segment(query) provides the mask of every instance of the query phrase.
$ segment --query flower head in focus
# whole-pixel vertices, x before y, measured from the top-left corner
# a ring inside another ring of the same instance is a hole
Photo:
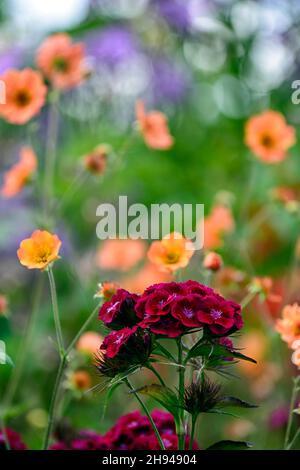
[[[10,198],[15,196],[22,190],[25,185],[37,168],[37,158],[32,148],[30,147],[23,147],[21,150],[19,162],[14,165],[5,173],[4,178],[4,183],[1,189],[1,195],[6,198]]]
[[[61,242],[57,235],[52,234],[46,231],[37,230],[32,233],[31,237],[22,241],[17,252],[18,257],[21,264],[29,269],[35,269],[44,270],[53,262],[59,258],[59,251],[61,246]]]
[[[73,44],[69,35],[64,33],[58,33],[47,38],[38,49],[36,57],[36,63],[47,79],[51,81],[54,87],[64,90],[72,88],[81,83],[85,76],[84,59],[84,47],[82,43]]]
[[[280,334],[283,341],[287,343],[290,348],[295,341],[300,339],[300,307],[296,302],[292,305],[286,305],[282,312],[282,317],[276,321],[276,329]]]
[[[279,163],[286,158],[288,149],[295,144],[296,140],[294,127],[288,126],[283,115],[277,111],[267,110],[260,114],[252,117],[247,121],[245,129],[245,143],[260,160],[266,163],[273,164]]]
[[[5,103],[0,105],[0,116],[10,123],[19,125],[27,123],[31,119],[39,113],[45,102],[47,92],[47,88],[44,83],[40,73],[29,68],[21,70],[10,69],[0,76],[0,80],[5,84]]]
[[[194,247],[192,242],[178,233],[174,232],[168,235],[167,235],[160,241],[154,241],[149,248],[148,255],[149,260],[162,271],[169,272],[174,272],[181,268],[186,267],[194,253]]]
[[[158,111],[152,111],[147,113],[143,102],[139,100],[136,104],[136,115],[140,131],[141,132],[148,147],[155,149],[166,150],[172,147],[174,140],[169,131],[166,116],[162,113]]]

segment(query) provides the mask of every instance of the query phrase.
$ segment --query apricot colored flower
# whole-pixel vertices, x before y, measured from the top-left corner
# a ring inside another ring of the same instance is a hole
[[[300,306],[296,303],[292,304],[294,305],[289,305],[285,306],[282,312],[282,317],[276,321],[276,330],[280,333],[282,340],[286,342],[290,348],[296,340],[300,340]]]
[[[299,369],[300,367],[300,348],[299,348],[293,352],[291,360],[293,364],[297,366]]]
[[[215,252],[208,252],[205,257],[203,261],[203,267],[206,269],[213,271],[217,271],[222,267],[223,263],[222,257],[217,253]]]
[[[213,207],[210,214],[204,219],[204,248],[210,250],[217,249],[223,245],[223,234],[229,233],[233,231],[235,226],[233,217],[230,208],[222,204],[218,204]]]
[[[186,267],[194,253],[194,247],[192,242],[184,237],[179,233],[174,232],[168,235],[167,235],[160,241],[154,241],[151,245],[148,251],[148,259],[162,271],[169,272],[174,272],[181,268]]]
[[[30,147],[23,147],[21,150],[19,162],[12,166],[4,175],[4,183],[0,191],[1,195],[6,198],[10,198],[15,196],[22,190],[25,185],[37,168],[37,158],[32,148]]]
[[[59,251],[61,246],[61,242],[57,235],[54,235],[46,231],[37,230],[32,233],[31,237],[22,241],[17,252],[18,257],[21,264],[29,269],[37,269],[44,270],[52,262],[59,258]]]
[[[104,281],[106,282],[100,283],[98,285],[98,290],[94,296],[96,298],[101,298],[105,300],[105,301],[109,301],[111,298],[121,286],[118,283],[114,282],[110,282]]]
[[[47,90],[40,73],[29,68],[22,70],[8,69],[0,78],[0,80],[5,84],[5,103],[0,105],[0,116],[10,123],[20,125],[26,123],[32,118],[38,114],[45,102]]]
[[[136,104],[136,115],[140,131],[142,134],[146,144],[151,148],[155,149],[166,150],[170,148],[173,144],[174,140],[169,131],[168,126],[167,120],[166,116],[162,113],[158,111],[153,111],[146,113],[144,104],[140,99]]]
[[[116,270],[124,272],[132,268],[140,261],[144,258],[146,251],[146,246],[144,241],[139,239],[138,240],[124,239],[106,239],[101,245],[97,254],[96,262],[99,267],[106,270]]]
[[[47,78],[52,82],[53,86],[59,89],[69,89],[81,83],[85,75],[85,70],[83,65],[84,55],[84,47],[82,43],[73,44],[68,34],[62,33],[55,34],[47,38],[38,49],[36,57],[36,62],[38,66]]]
[[[128,276],[121,282],[122,288],[134,293],[139,294],[143,293],[146,288],[150,285],[166,282],[170,282],[172,279],[172,274],[169,272],[163,272],[159,270],[157,266],[152,263],[148,262],[136,273],[129,277]]]
[[[92,173],[98,175],[100,175],[104,173],[106,169],[107,163],[107,158],[110,148],[106,145],[102,144],[97,147],[91,152],[88,154],[84,156],[84,164],[86,169]]]
[[[5,315],[7,313],[8,305],[8,301],[5,295],[0,295],[0,316],[3,315]]]
[[[70,383],[72,387],[76,390],[80,391],[84,391],[90,389],[92,384],[92,380],[90,375],[87,371],[83,370],[77,370],[70,375]]]
[[[98,353],[103,340],[102,336],[101,336],[95,332],[91,331],[87,331],[81,335],[76,345],[76,349],[81,352],[90,356],[92,356]]]
[[[281,113],[272,110],[268,110],[260,114],[252,117],[247,121],[245,128],[245,143],[260,160],[266,163],[275,164],[281,162],[286,158],[288,149],[295,144],[296,140],[295,131],[294,127],[288,126],[284,117]]]

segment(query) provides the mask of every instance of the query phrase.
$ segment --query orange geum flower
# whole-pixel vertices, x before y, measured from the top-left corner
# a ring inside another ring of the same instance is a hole
[[[19,125],[27,123],[32,118],[38,114],[45,102],[47,90],[40,73],[29,68],[22,70],[9,69],[4,74],[0,76],[0,80],[4,83],[5,91],[5,103],[0,105],[0,116],[10,123]]]
[[[148,259],[162,271],[169,272],[174,272],[181,268],[186,267],[194,253],[194,247],[192,242],[184,237],[179,233],[174,232],[168,235],[167,235],[160,241],[154,241],[151,245],[148,251]]]
[[[76,349],[80,352],[81,352],[90,356],[93,356],[99,352],[100,348],[101,345],[103,341],[103,337],[98,334],[95,332],[91,331],[87,331],[81,335],[76,345]]]
[[[111,150],[109,146],[104,144],[101,144],[88,154],[84,156],[84,165],[87,170],[96,175],[100,175],[104,173],[106,169],[107,163],[107,157],[110,150]]]
[[[267,110],[260,114],[252,117],[247,121],[245,128],[245,143],[258,158],[265,163],[274,164],[281,162],[286,158],[288,149],[295,144],[296,140],[294,127],[287,125],[284,117],[281,113],[271,110]]]
[[[162,113],[158,111],[153,111],[146,113],[144,104],[140,99],[136,104],[136,115],[139,127],[139,129],[142,134],[146,144],[151,148],[155,149],[166,150],[172,147],[174,140],[169,131],[166,116]]]
[[[85,77],[84,58],[84,47],[82,43],[73,44],[68,34],[62,33],[51,35],[45,40],[37,51],[36,60],[37,65],[48,79],[52,82],[53,86],[59,89],[69,89],[81,83]]]
[[[101,298],[105,300],[106,301],[110,300],[111,298],[121,286],[118,283],[105,281],[106,282],[100,283],[98,285],[98,290],[94,296],[94,298]]]
[[[22,190],[25,185],[37,168],[37,158],[32,148],[30,147],[23,147],[21,150],[19,162],[12,166],[4,175],[4,183],[0,191],[1,195],[6,198],[10,198],[15,196]]]
[[[108,270],[116,270],[124,272],[129,270],[139,263],[144,258],[146,250],[146,245],[144,241],[140,239],[135,240],[131,239],[107,239],[101,244],[96,256],[96,263],[101,269]]]
[[[300,348],[299,348],[295,350],[292,355],[291,359],[292,363],[298,367],[299,369],[300,367]]]
[[[278,319],[276,323],[276,331],[280,333],[282,340],[286,342],[290,348],[296,340],[300,340],[300,307],[296,302],[292,305],[286,305],[282,312],[282,318]]]
[[[91,376],[87,371],[83,370],[78,370],[70,374],[69,378],[71,387],[75,389],[75,390],[82,391],[89,390],[87,389],[91,388],[92,382]]]
[[[228,233],[233,232],[235,224],[230,208],[226,206],[221,204],[217,204],[212,208],[211,212],[204,220],[204,248],[209,250],[213,249],[217,249],[223,245],[223,234]]]
[[[46,231],[37,230],[32,233],[31,237],[22,241],[17,252],[18,257],[21,264],[29,269],[38,269],[43,270],[47,268],[49,264],[59,258],[59,251],[61,246],[61,242],[57,235],[54,235]]]

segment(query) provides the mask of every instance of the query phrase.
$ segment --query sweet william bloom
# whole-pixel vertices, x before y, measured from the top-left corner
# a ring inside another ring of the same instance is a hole
[[[154,241],[151,245],[148,251],[148,259],[162,271],[169,272],[174,272],[181,268],[186,267],[194,253],[194,247],[192,242],[178,233],[174,232],[168,235],[167,235],[160,241]]]
[[[5,87],[5,96],[6,102],[0,106],[0,116],[10,123],[19,125],[27,123],[31,119],[39,113],[45,101],[47,90],[40,73],[29,68],[20,71],[19,70],[11,69],[5,72],[0,78]]]
[[[6,435],[11,449],[14,450],[26,450],[26,446],[23,442],[21,436],[15,431],[9,428],[6,428]],[[0,450],[4,450],[6,449],[5,442],[5,438],[2,430],[0,430]]]
[[[0,294],[0,316],[6,314],[8,309],[8,301],[6,297],[6,296]]]
[[[101,269],[110,270],[116,270],[124,272],[132,268],[145,257],[146,247],[144,240],[118,239],[107,239],[101,244],[96,257],[96,263]]]
[[[274,164],[281,162],[286,158],[288,149],[295,144],[296,140],[294,127],[287,125],[284,117],[281,113],[271,110],[267,110],[260,114],[252,117],[247,121],[245,129],[245,143],[258,158],[265,163]]]
[[[78,351],[88,355],[92,357],[93,356],[98,353],[98,352],[103,341],[103,337],[95,332],[91,331],[87,331],[81,335],[76,345],[76,348]]]
[[[172,147],[174,140],[169,131],[166,116],[162,113],[158,111],[153,111],[146,113],[144,104],[140,99],[136,104],[136,115],[140,131],[148,147],[155,149],[166,150]]]
[[[37,230],[32,233],[31,237],[22,241],[17,252],[18,257],[21,264],[29,269],[38,269],[43,270],[48,267],[49,264],[59,258],[59,251],[61,246],[61,242],[57,235],[52,234],[46,231]]]
[[[4,175],[4,183],[1,189],[1,195],[6,198],[10,198],[16,196],[23,188],[27,182],[36,170],[37,168],[37,158],[32,148],[30,147],[23,147],[21,150],[19,162],[12,166]]]
[[[118,289],[116,293],[111,297],[110,301],[105,302],[100,309],[99,314],[99,319],[103,321],[106,326],[114,328],[121,328],[125,326],[130,327],[136,324],[138,319],[135,313],[134,308],[136,303],[138,299],[137,295],[129,293],[129,292],[123,289]]]
[[[117,331],[113,331],[106,336],[101,346],[101,350],[104,350],[107,357],[110,358],[114,358],[119,352],[122,347],[127,344],[129,339],[136,333],[138,327],[128,328],[126,327]]]
[[[64,90],[72,88],[81,83],[85,76],[85,69],[83,64],[84,58],[84,47],[82,43],[73,44],[69,35],[64,33],[61,33],[50,36],[45,40],[37,51],[36,60],[37,65],[42,72],[44,73],[45,77],[51,81],[54,87]]]
[[[300,340],[300,306],[296,303],[292,304],[294,305],[289,305],[285,306],[282,312],[282,318],[277,320],[276,325],[276,330],[280,333],[282,340],[286,342],[290,348],[296,340]]]

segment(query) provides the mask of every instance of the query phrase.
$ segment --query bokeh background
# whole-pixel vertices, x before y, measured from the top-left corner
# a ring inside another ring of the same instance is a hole
[[[120,194],[127,195],[130,203],[204,203],[206,215],[216,203],[223,203],[231,209],[235,226],[219,250],[224,260],[224,267],[213,282],[227,295],[242,300],[254,276],[272,276],[274,297],[261,300],[257,297],[245,310],[245,331],[235,342],[257,360],[258,366],[244,365],[233,369],[238,379],[223,380],[229,392],[259,404],[259,409],[241,412],[241,420],[230,417],[205,417],[199,421],[198,438],[201,447],[223,438],[248,439],[259,449],[281,448],[287,418],[293,371],[289,353],[274,329],[274,319],[279,315],[283,304],[300,299],[297,242],[299,234],[299,145],[294,146],[284,164],[271,166],[259,162],[244,145],[244,126],[247,119],[265,109],[276,109],[284,114],[288,122],[298,128],[300,117],[299,108],[291,102],[292,82],[300,77],[300,42],[299,37],[300,5],[297,0],[280,1],[188,0],[43,0],[0,0],[0,73],[11,67],[20,68],[34,64],[34,52],[47,34],[66,30],[74,39],[85,42],[91,76],[81,86],[63,95],[60,105],[60,122],[55,195],[60,204],[55,228],[63,242],[62,259],[55,268],[63,327],[66,337],[71,339],[95,304],[93,297],[99,281],[116,280],[124,287],[137,291],[155,280],[167,278],[148,264],[146,256],[147,243],[136,250],[141,255],[123,265],[118,257],[114,269],[105,269],[103,247],[96,236],[96,207],[102,202],[116,202]],[[17,197],[9,200],[0,199],[0,292],[9,298],[9,315],[0,317],[0,336],[5,340],[8,354],[14,361],[32,306],[35,286],[40,276],[21,268],[16,257],[19,242],[39,226],[38,183],[30,186]],[[16,391],[10,418],[11,425],[22,433],[28,446],[37,448],[40,444],[57,363],[57,355],[50,337],[53,331],[49,294],[46,282],[42,286],[42,302],[37,313],[33,337],[21,381]],[[74,391],[66,379],[67,398],[61,404],[64,416],[72,426],[106,431],[118,416],[136,408],[135,402],[120,389],[116,393],[104,416],[105,395],[98,391],[83,395]],[[26,143],[33,145],[42,165],[48,116],[46,107],[38,120],[20,128],[0,121],[0,175],[17,160],[20,147]],[[169,152],[154,151],[146,147],[134,126],[134,104],[141,97],[149,108],[162,110],[168,117],[175,144]],[[87,177],[78,183],[83,157],[101,142],[112,146],[107,171],[103,177]],[[204,253],[198,251],[182,277],[206,281],[201,261]],[[2,397],[11,371],[9,365],[0,365],[0,392]],[[276,187],[291,187],[293,197],[283,202],[275,199]],[[83,366],[92,376],[93,385],[100,382],[91,364],[85,361]],[[154,379],[140,373],[135,381],[142,383]],[[96,319],[90,329],[102,334],[101,325]],[[167,370],[171,382],[176,373]],[[75,358],[75,364],[81,367],[81,359]]]

